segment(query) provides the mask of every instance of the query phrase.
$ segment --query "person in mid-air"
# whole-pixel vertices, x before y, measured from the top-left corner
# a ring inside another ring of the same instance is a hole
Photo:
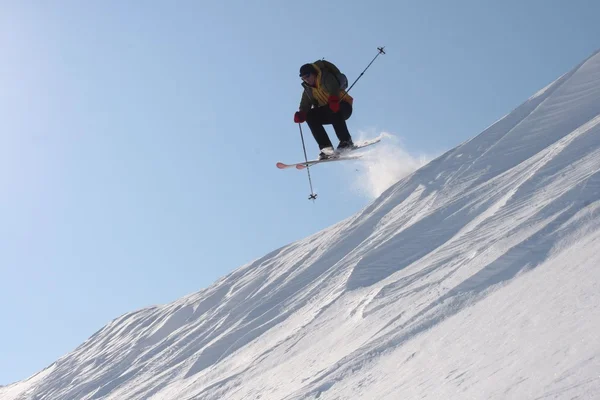
[[[323,125],[332,124],[339,142],[337,149],[338,153],[351,149],[354,145],[345,121],[351,116],[353,109],[353,98],[345,92],[348,84],[346,76],[333,64],[324,60],[319,60],[314,62],[302,65],[299,72],[304,90],[301,99],[299,109],[294,116],[294,123],[306,122],[310,128],[320,150],[319,159],[325,159],[336,153],[328,135]]]

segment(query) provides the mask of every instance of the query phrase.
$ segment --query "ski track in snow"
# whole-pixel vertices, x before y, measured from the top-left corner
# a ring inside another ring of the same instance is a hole
[[[361,212],[309,237],[276,250],[240,268],[201,291],[166,305],[139,310],[116,318],[73,351],[29,379],[0,388],[1,400],[78,399],[230,400],[241,399],[545,399],[600,398],[600,252],[600,63],[598,52],[543,89],[474,138],[440,156],[392,186]]]

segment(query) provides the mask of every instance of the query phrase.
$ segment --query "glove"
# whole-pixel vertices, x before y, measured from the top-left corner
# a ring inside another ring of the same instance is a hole
[[[294,115],[294,122],[297,123],[302,123],[306,121],[306,112],[302,111],[297,111]]]
[[[328,100],[329,108],[335,113],[337,113],[339,111],[340,105],[340,100],[338,96],[332,96],[334,95],[330,96],[329,96]]]

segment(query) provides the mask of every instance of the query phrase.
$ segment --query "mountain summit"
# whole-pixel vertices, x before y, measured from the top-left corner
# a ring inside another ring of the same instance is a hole
[[[226,276],[204,290],[167,305],[139,310],[116,318],[73,351],[29,379],[0,388],[0,398],[13,400],[110,399],[201,400],[270,399],[527,399],[600,398],[600,126],[600,56],[598,52],[543,89],[473,139],[463,143],[395,184],[361,212],[316,234],[276,250]]]

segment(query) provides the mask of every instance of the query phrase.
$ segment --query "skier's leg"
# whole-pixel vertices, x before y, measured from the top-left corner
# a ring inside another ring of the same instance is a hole
[[[330,109],[327,107],[320,107],[311,109],[308,113],[307,112],[306,121],[318,145],[321,150],[328,147],[333,147],[331,142],[323,125],[323,124],[328,123],[328,119],[327,111]]]
[[[330,121],[341,144],[342,143],[351,143],[352,139],[346,124],[346,120],[349,119],[352,114],[352,105],[346,102],[342,101],[340,104],[340,110],[336,113],[330,112]]]

